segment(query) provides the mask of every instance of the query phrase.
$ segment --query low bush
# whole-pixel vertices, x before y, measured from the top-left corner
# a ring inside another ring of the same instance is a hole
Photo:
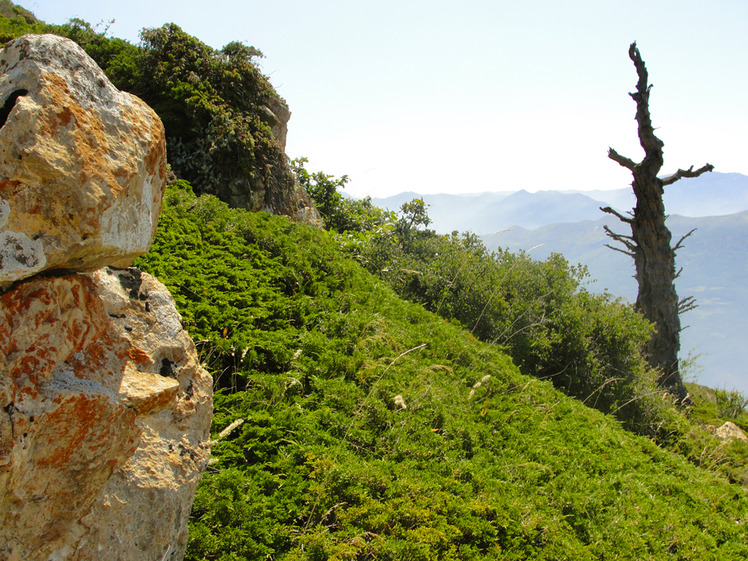
[[[571,265],[558,253],[543,261],[534,261],[527,253],[489,252],[474,234],[439,235],[417,227],[429,223],[421,200],[420,205],[404,206],[402,216],[390,227],[362,235],[349,232],[339,235],[340,242],[371,272],[386,280],[398,294],[445,318],[457,320],[478,339],[495,344],[510,354],[522,372],[551,382],[559,389],[604,412],[614,414],[636,433],[652,435],[657,429],[662,392],[655,387],[653,374],[648,368],[642,354],[644,344],[652,333],[649,324],[626,303],[607,294],[593,294],[585,290],[586,268]]]
[[[497,345],[480,342],[467,330],[395,295],[389,285],[341,252],[336,236],[274,216],[231,210],[212,197],[195,197],[184,183],[168,190],[153,251],[138,262],[168,285],[216,380],[213,460],[199,487],[192,514],[187,560],[439,559],[734,559],[748,556],[746,491],[621,428],[619,422],[557,392],[549,382],[522,375]]]

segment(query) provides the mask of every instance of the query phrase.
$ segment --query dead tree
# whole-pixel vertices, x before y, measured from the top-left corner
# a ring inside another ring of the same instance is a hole
[[[658,384],[674,394],[680,400],[684,400],[687,394],[679,369],[678,357],[681,326],[679,314],[695,305],[690,297],[679,302],[674,283],[676,277],[675,256],[682,243],[693,231],[682,237],[675,245],[671,245],[672,236],[665,223],[667,218],[663,201],[664,187],[686,177],[696,177],[712,170],[713,166],[708,164],[699,169],[679,170],[671,176],[659,178],[658,174],[663,164],[663,143],[654,133],[649,110],[649,96],[652,85],[648,84],[648,73],[636,44],[631,43],[628,54],[635,66],[638,76],[636,92],[630,94],[637,104],[636,117],[639,141],[645,153],[644,159],[637,163],[610,148],[607,156],[633,173],[632,185],[636,199],[636,208],[626,216],[608,207],[600,209],[615,216],[631,228],[631,235],[618,234],[605,227],[608,236],[623,245],[623,249],[607,245],[612,249],[623,252],[634,259],[638,289],[636,306],[647,319],[654,324],[655,330],[645,350],[649,364],[658,370]]]

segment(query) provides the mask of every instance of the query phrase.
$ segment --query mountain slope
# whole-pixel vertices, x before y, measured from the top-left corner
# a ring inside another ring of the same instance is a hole
[[[139,263],[171,288],[186,323],[215,373],[217,391],[212,465],[200,486],[192,517],[188,559],[465,559],[736,559],[748,556],[748,497],[745,490],[621,429],[617,421],[555,391],[549,383],[522,376],[497,347],[476,342],[468,332],[396,297],[389,288],[342,254],[332,236],[280,217],[229,209],[215,199],[169,189],[153,251]]]
[[[421,195],[414,193],[403,193],[387,198],[376,198],[371,200],[375,205],[391,210],[398,210],[402,204],[415,198],[422,198],[429,207],[428,212],[433,221],[432,227],[438,232],[445,233],[469,231],[479,234],[488,234],[507,227],[518,225],[530,228],[538,227],[549,223],[585,220],[599,210],[600,202],[581,194],[546,191],[531,193],[524,191],[509,193],[485,193],[470,195],[451,195],[447,194]]]

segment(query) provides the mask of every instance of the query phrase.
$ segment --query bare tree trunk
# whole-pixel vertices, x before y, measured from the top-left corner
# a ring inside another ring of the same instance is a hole
[[[675,255],[682,242],[691,232],[679,240],[675,246],[671,246],[671,233],[665,224],[666,216],[663,200],[664,188],[683,177],[696,177],[714,168],[708,164],[696,171],[692,167],[687,170],[680,170],[671,176],[662,179],[657,176],[663,164],[663,142],[655,136],[649,110],[649,95],[651,87],[648,83],[648,73],[635,42],[629,47],[629,56],[635,65],[639,79],[636,92],[630,94],[637,104],[636,118],[640,143],[645,152],[644,158],[639,164],[619,154],[613,149],[609,148],[609,158],[630,170],[634,178],[632,185],[637,201],[635,209],[626,217],[609,207],[601,208],[605,212],[612,214],[631,226],[631,236],[616,234],[606,227],[606,233],[613,239],[623,244],[626,249],[612,248],[632,256],[635,263],[638,292],[636,306],[655,327],[655,331],[646,348],[647,359],[650,364],[659,370],[658,384],[672,392],[682,401],[687,395],[679,369],[678,357],[681,327],[679,313],[683,308],[692,307],[692,300],[679,301],[673,282],[677,276],[675,265]]]

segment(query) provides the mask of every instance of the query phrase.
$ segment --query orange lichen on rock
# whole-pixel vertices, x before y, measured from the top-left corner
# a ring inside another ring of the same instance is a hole
[[[45,270],[56,269],[92,270],[111,264],[126,266],[137,256],[148,251],[155,230],[166,181],[166,149],[164,131],[160,119],[145,103],[128,93],[118,91],[79,46],[65,38],[49,35],[28,35],[9,42],[0,52],[0,101],[16,99],[7,119],[0,129],[0,287]]]
[[[166,155],[163,128],[156,114],[136,97],[117,91],[80,47],[61,37],[26,35],[0,48],[0,96],[13,104],[6,121],[0,124],[0,559],[35,561],[147,560],[182,557],[186,546],[187,520],[198,481],[209,456],[208,438],[212,412],[212,379],[200,365],[193,342],[185,332],[171,296],[161,283],[136,269],[105,269],[108,265],[124,267],[149,248],[155,232],[166,176]]]
[[[199,365],[193,343],[181,327],[180,318],[165,287],[151,277],[135,269],[32,278],[19,283],[0,296],[0,558],[14,554],[20,558],[45,560],[63,545],[50,537],[58,534],[63,541],[80,532],[80,520],[101,507],[104,511],[86,523],[86,546],[65,559],[95,559],[112,529],[123,522],[111,519],[105,506],[114,495],[129,502],[116,510],[118,516],[140,517],[157,502],[158,513],[169,521],[167,525],[183,534],[195,486],[208,458],[212,379]],[[163,543],[153,542],[140,549],[112,559],[152,559]],[[163,447],[188,451],[188,465],[180,455],[156,453]],[[163,539],[175,539],[167,531]],[[185,543],[170,544],[183,549]]]

